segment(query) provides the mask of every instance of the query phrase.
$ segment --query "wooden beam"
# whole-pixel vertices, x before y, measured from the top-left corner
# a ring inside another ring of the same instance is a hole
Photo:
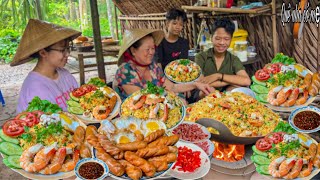
[[[99,16],[97,4],[97,0],[90,0],[90,6],[92,21],[93,32],[94,38],[94,42],[96,57],[97,57],[96,59],[98,66],[98,72],[99,78],[104,79],[106,83],[105,69],[103,56],[101,39],[100,26],[99,20]]]
[[[212,12],[213,11],[217,13],[240,13],[249,14],[253,14],[257,13],[262,10],[267,10],[267,11],[271,10],[271,8],[269,4],[255,9],[249,9],[233,8],[216,8],[201,6],[182,6],[182,10],[183,9],[187,11],[203,11],[201,12],[206,11]]]
[[[164,17],[129,17],[125,16],[127,17],[123,16],[118,17],[119,20],[151,20],[149,21],[154,20],[166,20],[166,18]]]
[[[276,0],[272,0],[272,30],[273,40],[274,56],[279,52],[278,41],[277,31],[276,24],[277,23],[276,20]]]

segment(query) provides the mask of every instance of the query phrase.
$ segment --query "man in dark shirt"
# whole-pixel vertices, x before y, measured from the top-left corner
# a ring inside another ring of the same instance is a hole
[[[176,9],[172,9],[167,12],[166,17],[166,26],[168,30],[163,40],[160,44],[157,49],[157,53],[158,63],[160,63],[162,67],[163,70],[167,64],[174,60],[179,59],[184,59],[188,58],[188,54],[189,46],[188,40],[183,38],[179,36],[183,29],[184,23],[186,22],[187,18],[186,13],[183,11]]]

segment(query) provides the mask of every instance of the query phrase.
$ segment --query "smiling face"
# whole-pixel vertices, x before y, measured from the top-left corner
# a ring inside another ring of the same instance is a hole
[[[183,29],[183,25],[184,25],[183,21],[181,17],[179,17],[176,19],[167,21],[167,24],[168,32],[173,35],[178,36],[179,36],[181,32]]]
[[[154,40],[152,36],[146,36],[139,41],[141,41],[141,45],[138,47],[137,48],[131,47],[130,50],[132,54],[132,55],[138,63],[145,65],[148,65],[152,63],[152,60],[155,53],[155,44]]]
[[[69,41],[65,40],[62,40],[40,51],[39,53],[42,58],[43,62],[47,64],[56,68],[61,68],[65,66],[67,62],[69,54],[70,54],[69,45]]]
[[[230,45],[232,38],[231,34],[224,30],[226,29],[222,28],[217,28],[215,32],[212,37],[212,41],[214,48],[215,52],[218,53],[225,53]]]

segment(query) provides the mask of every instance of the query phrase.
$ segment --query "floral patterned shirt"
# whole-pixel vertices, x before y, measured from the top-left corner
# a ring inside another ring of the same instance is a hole
[[[138,72],[136,65],[133,62],[129,61],[131,62],[124,63],[120,66],[116,72],[115,77],[115,81],[114,88],[119,95],[123,99],[129,96],[124,90],[122,86],[125,85],[132,85],[140,87],[141,89],[147,87],[147,80],[141,78]],[[150,71],[152,80],[152,83],[158,86],[162,87],[164,83],[165,79],[165,78],[164,74],[161,68],[154,62],[152,62],[149,66]]]

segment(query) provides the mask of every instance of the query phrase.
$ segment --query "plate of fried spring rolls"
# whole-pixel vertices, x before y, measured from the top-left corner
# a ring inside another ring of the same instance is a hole
[[[98,132],[94,132],[95,136],[91,136],[89,142],[94,148],[93,153],[95,157],[104,161],[109,167],[110,171],[110,175],[112,178],[124,180],[125,179],[141,180],[148,179],[153,179],[158,178],[166,174],[173,165],[177,158],[178,148],[174,145],[178,142],[179,138],[177,135],[167,136],[165,135],[165,131],[162,129],[154,132],[143,138],[129,143],[117,144],[114,142],[108,140],[105,135],[99,134]]]

